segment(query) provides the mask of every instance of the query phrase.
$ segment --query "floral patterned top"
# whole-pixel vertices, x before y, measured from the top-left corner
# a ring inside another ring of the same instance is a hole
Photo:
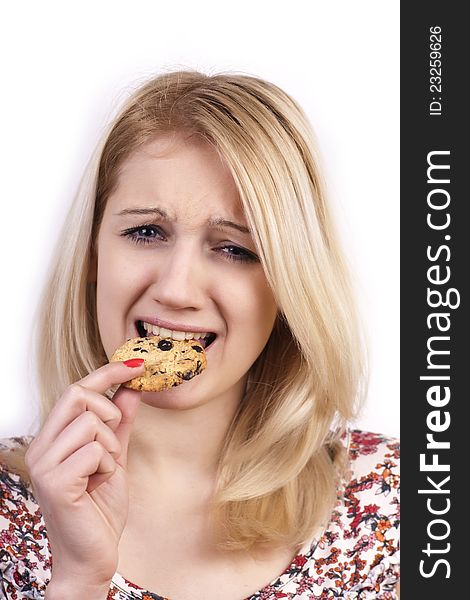
[[[330,521],[319,537],[306,544],[293,559],[289,567],[266,587],[252,595],[247,600],[323,600],[340,598],[350,600],[375,599],[394,600],[398,598],[396,588],[399,576],[399,444],[397,440],[375,433],[351,430],[345,441],[349,448],[350,472],[343,482],[343,491],[333,512]],[[7,600],[42,599],[51,576],[51,554],[45,525],[40,508],[34,498],[30,487],[25,485],[18,476],[0,464],[0,598]],[[144,590],[116,572],[111,583],[107,600],[168,600],[154,592]],[[0,449],[30,442],[29,437],[0,439]]]

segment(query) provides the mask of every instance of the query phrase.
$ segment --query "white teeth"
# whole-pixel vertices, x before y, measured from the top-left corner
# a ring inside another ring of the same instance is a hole
[[[171,330],[144,322],[142,322],[144,328],[149,334],[158,336],[164,338],[169,338],[180,341],[184,340],[193,339],[200,339],[205,337],[209,334],[206,332],[199,332],[195,333],[191,332],[186,332]]]

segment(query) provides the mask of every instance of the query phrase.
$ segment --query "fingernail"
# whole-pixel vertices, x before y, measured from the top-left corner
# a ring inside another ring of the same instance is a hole
[[[133,359],[129,359],[125,361],[123,361],[124,364],[129,367],[132,368],[140,367],[144,363],[144,359],[139,358],[135,358]]]

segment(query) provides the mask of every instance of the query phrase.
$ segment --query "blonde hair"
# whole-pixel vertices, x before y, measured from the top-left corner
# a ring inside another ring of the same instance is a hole
[[[336,499],[347,457],[340,439],[360,407],[367,387],[365,348],[347,269],[327,205],[312,128],[299,105],[276,85],[246,74],[222,73],[210,76],[190,70],[163,74],[148,81],[131,95],[108,129],[89,164],[65,224],[38,313],[38,376],[42,402],[41,425],[65,387],[107,362],[97,327],[94,284],[87,280],[94,244],[107,199],[115,187],[121,165],[132,152],[160,134],[182,132],[203,138],[217,150],[232,173],[267,278],[278,305],[279,315],[265,348],[250,369],[247,389],[230,427],[220,458],[217,489],[211,506],[221,548],[249,551],[260,545],[301,547],[327,522]]]

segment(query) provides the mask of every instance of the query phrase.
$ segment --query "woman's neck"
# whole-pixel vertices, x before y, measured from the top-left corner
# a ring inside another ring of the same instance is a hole
[[[148,482],[151,486],[153,481],[160,486],[164,483],[169,489],[173,486],[178,488],[191,482],[214,480],[218,465],[221,451],[229,428],[240,401],[240,393],[235,394],[231,392],[195,408],[179,410],[156,408],[142,402],[138,410],[131,435],[128,452],[128,471],[130,479],[135,481]]]

